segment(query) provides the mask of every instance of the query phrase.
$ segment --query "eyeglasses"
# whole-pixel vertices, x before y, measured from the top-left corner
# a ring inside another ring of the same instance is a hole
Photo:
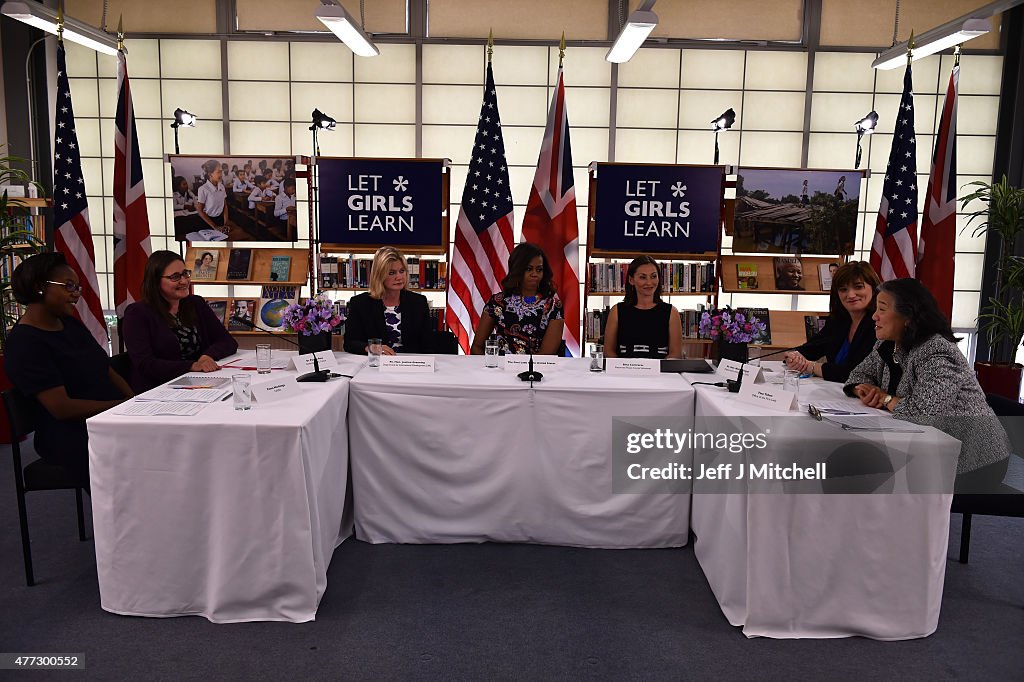
[[[179,282],[182,278],[186,278],[190,279],[192,274],[192,270],[186,269],[182,271],[168,276],[161,276],[174,282]]]
[[[69,293],[73,294],[81,292],[82,288],[80,284],[73,282],[62,282],[46,280],[45,283],[63,287]]]

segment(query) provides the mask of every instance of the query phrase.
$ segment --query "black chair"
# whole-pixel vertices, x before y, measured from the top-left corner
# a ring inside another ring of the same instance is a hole
[[[124,380],[130,386],[132,383],[132,367],[130,358],[126,352],[122,352],[114,355],[110,359],[110,365]]]
[[[458,354],[459,346],[456,336],[450,331],[445,330],[435,332],[433,343],[433,352],[439,354],[449,354],[454,355]]]
[[[960,563],[968,563],[970,546],[972,515],[979,515],[1024,518],[1024,492],[1003,483],[991,494],[954,494],[950,512],[962,514],[961,537],[959,559]],[[993,394],[987,394],[985,399],[998,417],[1024,417],[1024,406],[1017,401]],[[1011,444],[1013,440],[1011,428]]]
[[[25,498],[27,492],[71,489],[75,490],[78,522],[79,540],[86,541],[86,535],[82,493],[83,485],[72,472],[64,467],[49,464],[40,459],[23,467],[19,442],[36,430],[29,399],[17,389],[9,389],[2,393],[10,428],[23,555],[27,586],[35,585]]]

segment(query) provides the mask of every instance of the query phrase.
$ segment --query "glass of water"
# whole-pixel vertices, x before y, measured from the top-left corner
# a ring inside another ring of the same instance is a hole
[[[250,410],[252,403],[251,380],[251,375],[247,374],[232,374],[233,404],[235,410]]]
[[[270,344],[256,344],[256,365],[258,374],[269,374],[271,371],[271,364],[272,352]]]
[[[785,369],[783,376],[783,390],[799,395],[799,378],[801,373],[797,370]]]
[[[596,344],[591,352],[591,357],[590,372],[604,372],[604,349],[602,344]]]
[[[485,343],[485,356],[484,365],[488,368],[496,368],[498,365],[499,347],[499,343],[498,339],[493,337],[487,339]]]
[[[382,352],[381,346],[382,344],[382,339],[378,338],[373,338],[368,340],[368,354],[369,360],[368,367],[380,367],[380,359]]]

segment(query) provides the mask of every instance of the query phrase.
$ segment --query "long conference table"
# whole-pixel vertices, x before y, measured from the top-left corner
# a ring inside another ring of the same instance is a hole
[[[936,629],[944,574],[951,495],[898,493],[869,495],[725,493],[621,493],[612,489],[612,418],[777,416],[781,413],[739,402],[722,388],[690,385],[710,375],[625,376],[588,372],[589,360],[557,359],[538,384],[522,383],[515,369],[485,368],[481,357],[436,356],[433,373],[388,372],[366,367],[366,358],[337,353],[342,377],[325,384],[301,384],[301,396],[237,412],[229,401],[210,405],[194,417],[138,417],[104,413],[89,420],[93,513],[102,608],[116,614],[154,616],[201,615],[214,622],[313,620],[326,586],[326,573],[334,549],[352,533],[370,543],[523,542],[599,548],[679,547],[686,544],[691,527],[696,535],[695,554],[725,615],[748,636],[912,638],[926,636]],[[926,426],[922,435],[857,434],[893,452],[893,476],[899,477],[915,458],[954,472],[960,442]],[[807,379],[800,399],[844,399],[837,385]],[[791,412],[789,435],[798,449],[808,418]],[[296,371],[274,371],[272,380],[292,379]]]

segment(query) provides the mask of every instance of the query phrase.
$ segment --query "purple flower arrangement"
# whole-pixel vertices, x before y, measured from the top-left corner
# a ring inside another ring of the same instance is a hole
[[[699,323],[699,335],[703,338],[730,343],[749,343],[754,339],[766,332],[766,325],[753,315],[747,315],[727,307],[719,310],[704,311]]]
[[[302,303],[291,304],[285,310],[283,314],[285,330],[296,332],[304,336],[311,336],[333,330],[345,321],[345,317],[335,309],[333,301],[321,294]]]

